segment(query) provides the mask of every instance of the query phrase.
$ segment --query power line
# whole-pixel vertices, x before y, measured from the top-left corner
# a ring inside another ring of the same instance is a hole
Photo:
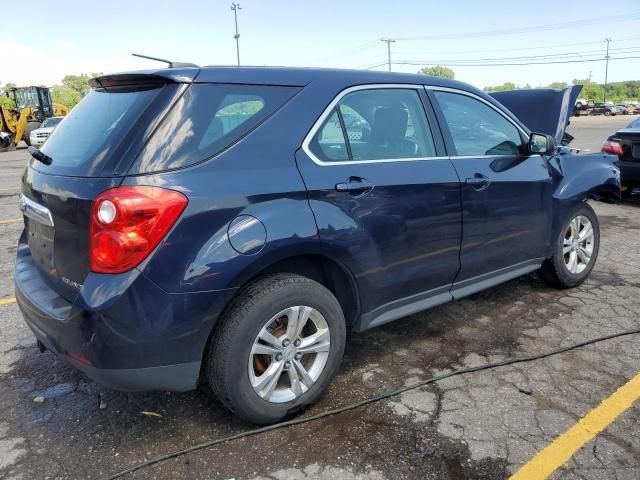
[[[566,52],[561,53],[538,55],[528,56],[506,57],[470,58],[456,58],[450,59],[434,58],[429,60],[425,60],[424,63],[435,64],[442,64],[473,65],[484,62],[488,63],[492,63],[496,62],[502,64],[512,61],[519,63],[533,63],[528,61],[534,59],[536,62],[544,60],[574,60],[576,56],[583,60],[589,60],[594,59],[601,60],[601,50],[590,50],[588,51]],[[610,53],[627,56],[631,54],[640,53],[640,46],[634,46],[615,49],[610,49]],[[354,68],[368,68],[376,65],[383,61],[379,54],[370,61]]]
[[[506,29],[500,29],[484,31],[451,34],[408,37],[397,37],[398,40],[408,41],[464,38],[493,36],[517,34],[553,30],[560,27],[565,28],[576,28],[580,27],[606,23],[630,21],[640,17],[640,12],[633,12],[635,13],[620,15],[580,20],[576,21],[556,23],[524,27],[514,27]]]
[[[414,65],[419,66],[434,65],[468,67],[491,66],[517,66],[538,65],[561,64],[579,63],[600,62],[605,61],[604,57],[598,59],[566,60],[539,62],[504,63],[461,63],[463,64],[435,61],[420,61],[408,60],[391,62],[392,64],[403,65]],[[629,56],[625,57],[612,57],[608,60],[617,60],[640,59],[640,56]]]

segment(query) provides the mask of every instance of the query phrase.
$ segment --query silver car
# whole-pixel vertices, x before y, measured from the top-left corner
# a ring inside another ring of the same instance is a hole
[[[40,128],[33,130],[30,135],[30,141],[31,145],[38,147],[45,143],[47,139],[55,129],[64,117],[62,116],[56,116],[45,119]]]

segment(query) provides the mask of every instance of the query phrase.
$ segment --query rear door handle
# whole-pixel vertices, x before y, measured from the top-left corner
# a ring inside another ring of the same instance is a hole
[[[478,190],[482,190],[490,185],[491,181],[487,176],[477,173],[473,177],[465,179],[465,183],[472,186]]]
[[[359,195],[367,193],[373,189],[374,185],[365,179],[364,178],[352,176],[346,182],[340,183],[335,184],[335,190],[339,192],[345,192],[349,193],[353,195]]]

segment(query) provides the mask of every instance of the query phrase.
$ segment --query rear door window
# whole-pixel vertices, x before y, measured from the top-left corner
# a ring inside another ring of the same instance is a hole
[[[404,88],[374,88],[355,91],[344,96],[322,126],[310,144],[311,149],[317,157],[324,161],[335,161],[352,160],[357,161],[426,158],[436,156],[434,141],[419,94],[416,90]]]
[[[130,169],[130,174],[155,172],[180,168],[203,161],[219,153],[233,144],[262,122],[297,92],[298,88],[292,87],[221,84],[193,84],[176,103],[149,140]]]

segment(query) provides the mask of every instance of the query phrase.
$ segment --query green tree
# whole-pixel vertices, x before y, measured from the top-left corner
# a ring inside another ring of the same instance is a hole
[[[71,108],[75,106],[82,98],[80,93],[74,89],[68,86],[64,85],[54,85],[51,89],[51,95],[53,103],[61,104],[67,107]]]
[[[70,88],[74,90],[79,94],[81,98],[87,94],[90,90],[90,86],[89,81],[93,77],[102,75],[99,73],[95,73],[90,75],[86,74],[74,75],[66,75],[62,80],[63,86]]]
[[[517,88],[517,87],[514,83],[510,82],[506,82],[502,85],[498,86],[490,86],[484,87],[484,91],[490,91],[488,92],[513,90]]]
[[[455,79],[455,72],[451,69],[447,67],[438,65],[431,67],[425,67],[416,73],[423,74],[437,77],[441,77],[449,79]]]
[[[568,87],[568,84],[565,82],[560,81],[556,81],[551,83],[548,85],[548,88],[560,89],[564,89]]]

